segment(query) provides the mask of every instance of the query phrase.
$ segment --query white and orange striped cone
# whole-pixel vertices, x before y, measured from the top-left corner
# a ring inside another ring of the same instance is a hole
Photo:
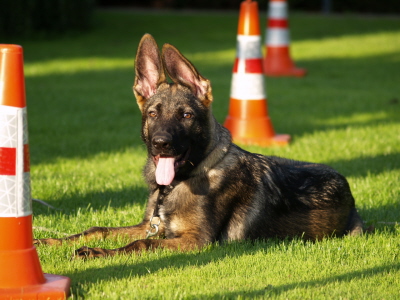
[[[66,277],[43,273],[36,249],[33,245],[32,222],[32,204],[30,186],[30,171],[25,88],[23,69],[23,51],[21,46],[0,44],[0,267],[0,299],[64,299],[69,295],[70,279]]]
[[[296,67],[290,56],[290,38],[288,20],[288,15],[287,2],[284,0],[270,0],[269,5],[268,17],[266,29],[265,52],[265,57],[263,63],[265,76],[287,76],[302,77],[306,75],[307,71],[304,69]]]
[[[237,39],[237,55],[233,70],[230,99],[229,112],[224,125],[231,133],[234,142],[245,144],[264,146],[270,146],[274,145],[283,146],[288,144],[290,140],[290,135],[277,135],[274,130],[268,112],[267,103],[262,65],[261,42],[258,7],[257,2],[248,0],[241,3]]]

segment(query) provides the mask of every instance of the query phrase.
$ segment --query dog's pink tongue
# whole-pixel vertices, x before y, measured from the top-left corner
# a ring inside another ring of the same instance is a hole
[[[175,170],[174,166],[175,158],[171,157],[160,157],[156,168],[156,180],[157,184],[162,185],[169,185],[173,181],[175,174]]]

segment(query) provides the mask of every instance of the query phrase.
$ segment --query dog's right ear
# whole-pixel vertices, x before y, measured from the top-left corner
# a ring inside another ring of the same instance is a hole
[[[136,74],[133,89],[139,107],[142,111],[143,106],[147,99],[154,95],[158,87],[161,83],[166,82],[166,79],[159,49],[153,37],[149,34],[145,34],[140,41],[135,62],[135,70]]]

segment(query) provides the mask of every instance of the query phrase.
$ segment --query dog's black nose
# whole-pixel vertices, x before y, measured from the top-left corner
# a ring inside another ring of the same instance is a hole
[[[172,137],[170,134],[166,133],[159,133],[152,138],[152,144],[154,148],[160,151],[167,151],[171,149],[172,143]]]

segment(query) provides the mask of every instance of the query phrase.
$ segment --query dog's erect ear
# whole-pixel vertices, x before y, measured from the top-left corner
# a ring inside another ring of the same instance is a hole
[[[165,44],[162,49],[163,61],[164,65],[170,77],[174,82],[185,86],[191,89],[192,93],[201,100],[202,103],[207,107],[210,105],[213,99],[210,81],[200,75],[192,64],[173,46],[169,44]]]
[[[135,68],[136,75],[133,89],[139,106],[141,110],[146,100],[155,94],[158,87],[161,83],[166,82],[166,78],[161,58],[160,52],[154,39],[150,34],[145,34],[140,41],[136,57]]]

